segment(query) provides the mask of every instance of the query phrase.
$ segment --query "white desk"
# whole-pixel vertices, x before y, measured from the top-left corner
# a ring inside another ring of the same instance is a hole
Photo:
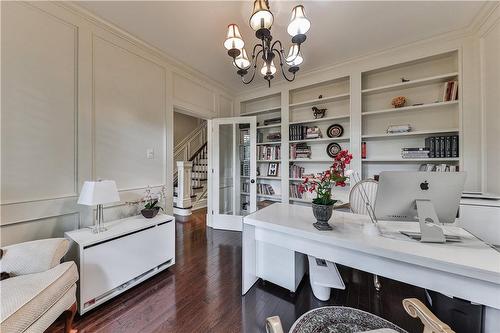
[[[275,247],[285,251],[290,251],[310,255],[368,272],[484,305],[488,307],[485,315],[488,321],[486,332],[500,332],[500,322],[494,323],[500,316],[500,254],[462,229],[454,227],[446,227],[446,232],[458,234],[465,239],[462,243],[448,244],[431,244],[402,239],[393,239],[363,232],[364,228],[371,223],[367,216],[339,212],[335,211],[330,222],[334,227],[333,231],[318,231],[313,226],[314,218],[310,207],[276,203],[245,217],[243,227],[242,294],[246,293],[263,273],[261,263],[268,260],[259,249],[262,245]],[[380,222],[381,228],[395,234],[400,230],[418,230],[418,224],[410,222]],[[281,270],[281,274],[286,275],[286,270]]]

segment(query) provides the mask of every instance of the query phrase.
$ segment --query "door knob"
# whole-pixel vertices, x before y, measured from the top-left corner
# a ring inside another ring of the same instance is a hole
[[[252,184],[256,182],[255,181],[254,179],[251,179],[251,182]]]

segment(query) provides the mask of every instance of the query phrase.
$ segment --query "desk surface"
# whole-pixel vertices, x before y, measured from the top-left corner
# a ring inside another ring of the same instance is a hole
[[[399,234],[399,230],[412,231],[419,231],[419,225],[415,222],[379,222],[380,226],[385,236],[367,232],[371,222],[367,216],[349,213],[334,211],[330,224],[335,228],[331,231],[318,231],[313,226],[314,218],[310,207],[277,203],[244,217],[244,223],[258,227],[309,239],[361,252],[378,255],[396,260],[473,278],[500,284],[500,253],[493,249],[464,230],[456,227],[445,227],[445,233],[461,236],[464,240],[459,243],[436,244],[422,243],[408,239]]]

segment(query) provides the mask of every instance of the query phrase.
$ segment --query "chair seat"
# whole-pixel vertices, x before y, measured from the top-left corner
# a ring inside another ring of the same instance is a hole
[[[360,310],[348,307],[332,306],[327,306],[311,310],[300,317],[293,325],[289,332],[292,333],[350,333],[361,332],[384,333],[407,333],[406,331],[386,320],[370,313]]]
[[[2,296],[2,300],[0,308],[0,318],[1,322],[0,331],[5,332],[23,332],[62,298],[78,280],[78,273],[77,268],[74,262],[66,262],[48,270],[40,273],[23,275],[7,279],[0,282],[0,293]]]

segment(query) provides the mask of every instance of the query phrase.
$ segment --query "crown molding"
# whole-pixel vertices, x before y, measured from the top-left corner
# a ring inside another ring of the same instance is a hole
[[[440,34],[431,37],[418,40],[386,49],[374,51],[360,56],[353,57],[331,64],[314,68],[304,72],[300,73],[300,79],[305,79],[325,72],[332,71],[339,67],[389,53],[400,51],[411,47],[415,47],[442,40],[448,41],[453,40],[462,39],[475,36],[490,17],[494,13],[496,8],[500,6],[500,1],[489,1],[484,4],[468,26]],[[270,91],[268,87],[257,87],[244,90],[240,89],[235,95],[239,100],[248,95],[265,95],[276,92],[274,90]],[[290,83],[281,79],[273,84],[273,88],[279,90]]]
[[[162,60],[169,65],[171,70],[179,74],[184,76],[188,75],[190,79],[194,79],[201,84],[210,84],[215,88],[223,93],[227,96],[235,96],[237,91],[231,87],[229,87],[175,58],[169,55],[160,49],[139,38],[125,30],[106,20],[100,17],[79,5],[73,2],[63,2],[55,1],[51,3],[63,8],[83,19],[123,39],[146,52],[151,53]]]

